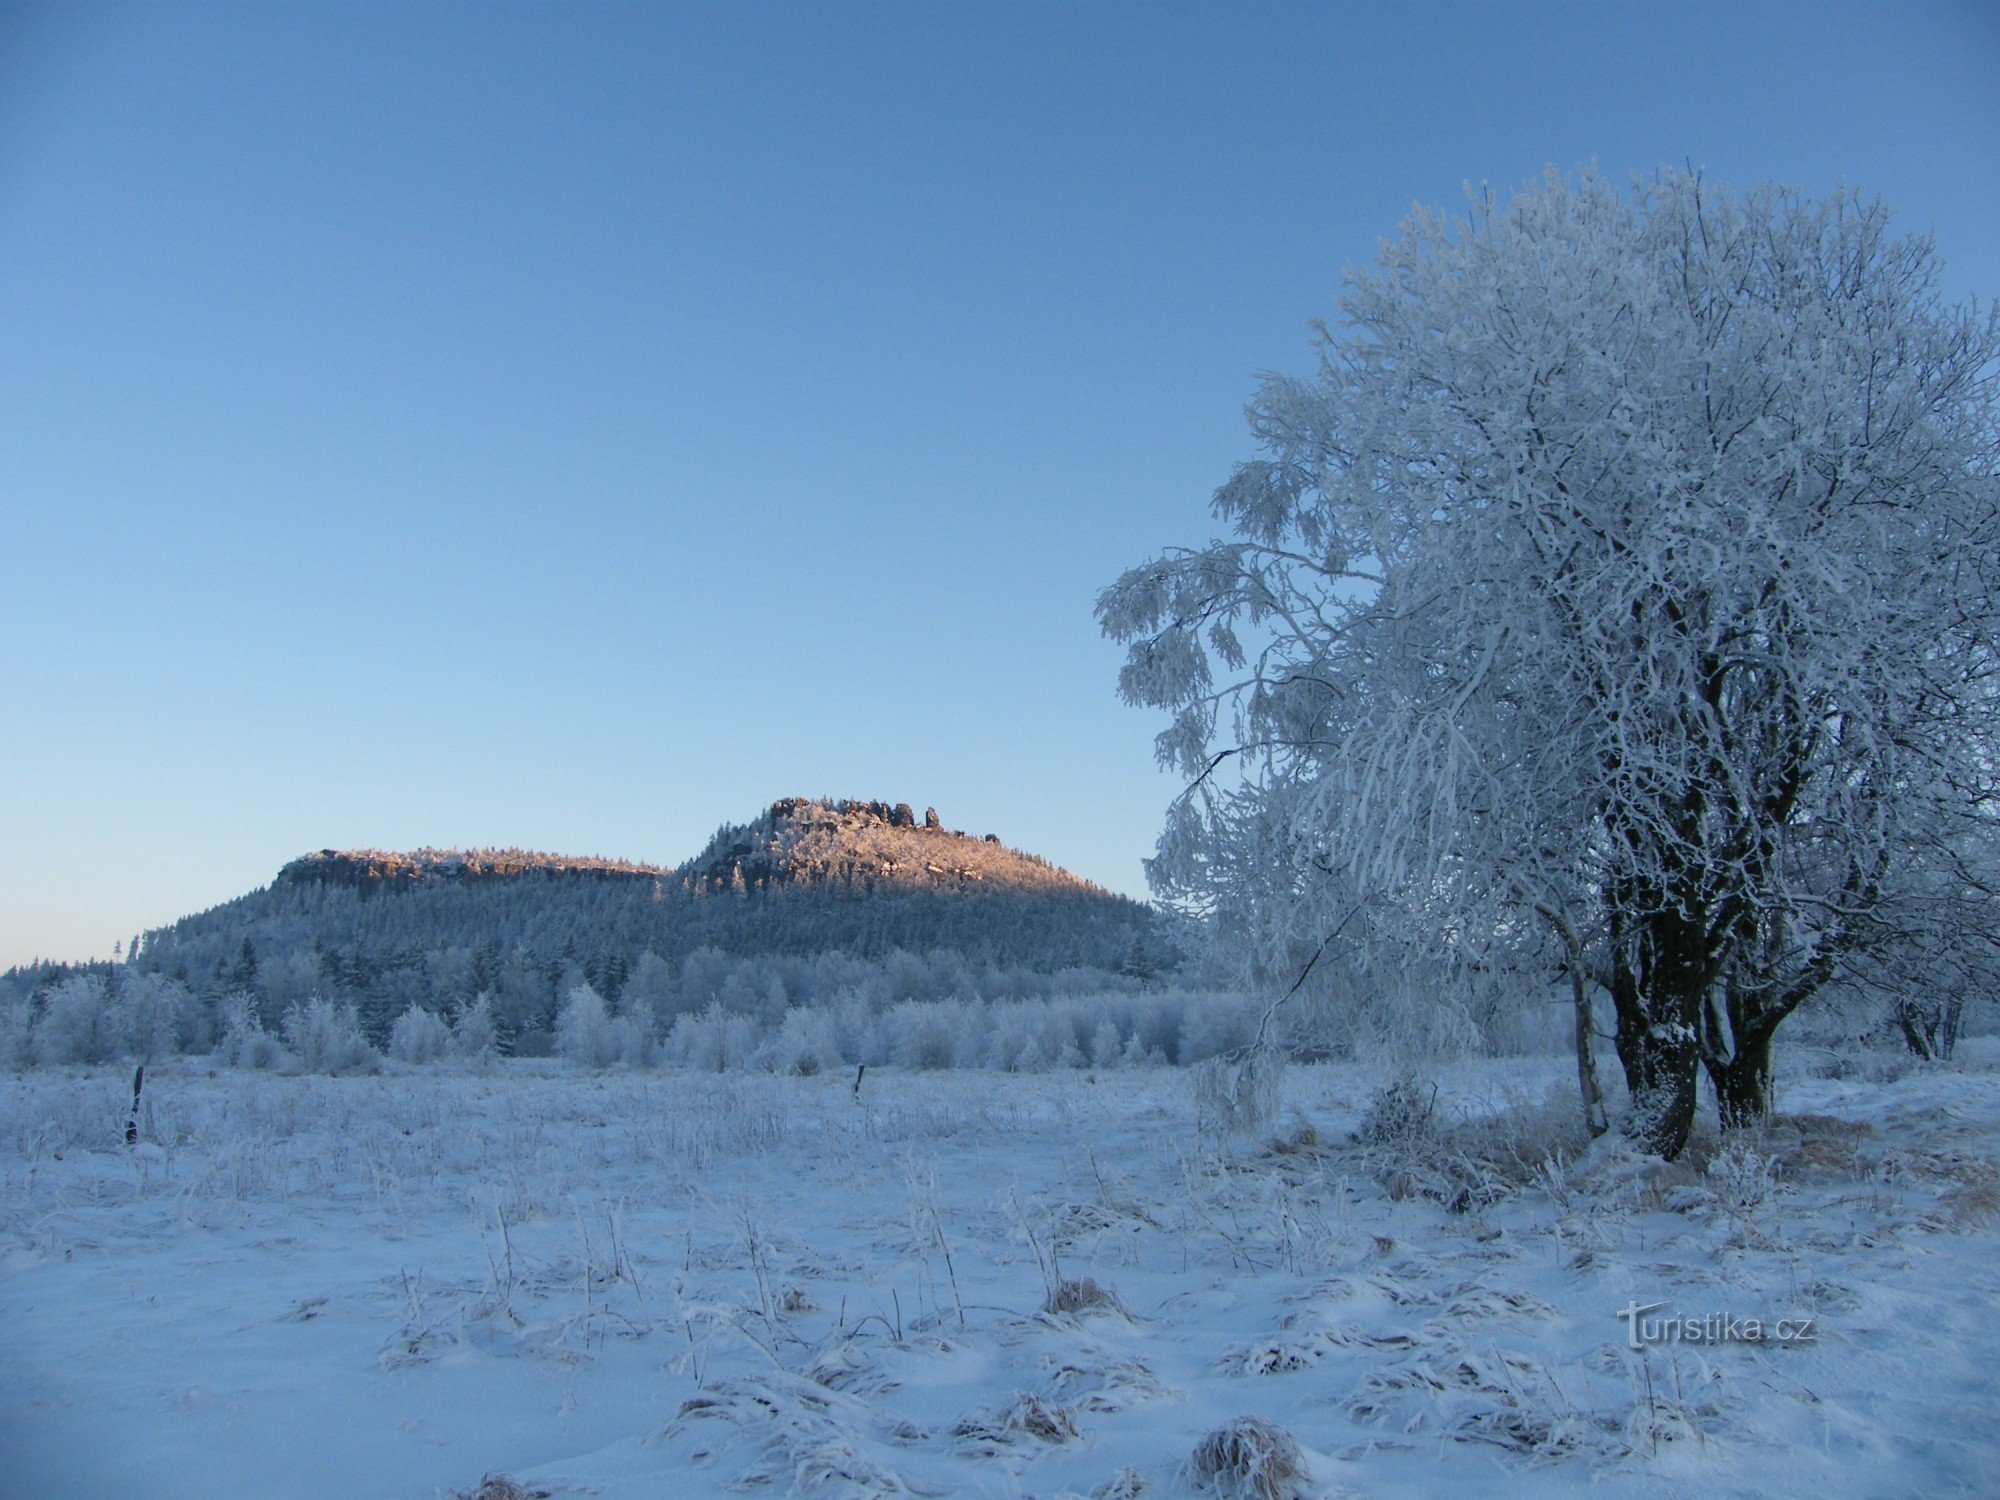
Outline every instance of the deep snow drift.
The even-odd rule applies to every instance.
[[[1273,1494],[1986,1494],[2000,1468],[1999,1053],[1976,1041],[1948,1068],[1865,1057],[1841,1079],[1789,1076],[1774,1129],[1664,1166],[1604,1141],[1574,1161],[1544,1159],[1569,1128],[1561,1060],[1489,1061],[1449,1069],[1429,1116],[1457,1133],[1363,1150],[1351,1139],[1381,1078],[1353,1064],[1290,1070],[1279,1125],[1253,1139],[1205,1133],[1189,1073],[1165,1069],[1034,1076],[869,1072],[857,1100],[850,1079],[575,1073],[558,1064],[510,1064],[493,1073],[301,1079],[170,1067],[149,1080],[142,1142],[122,1145],[129,1075],[117,1069],[29,1073],[0,1080],[0,1468],[11,1496],[428,1496],[473,1491],[490,1472],[557,1495],[772,1494],[1167,1495],[1224,1491],[1256,1432],[1203,1441],[1237,1417],[1256,1416],[1296,1441],[1300,1475],[1265,1469]],[[1717,1318],[1813,1321],[1805,1339],[1693,1343]],[[1479,1171],[1466,1170],[1466,1121],[1485,1118]]]

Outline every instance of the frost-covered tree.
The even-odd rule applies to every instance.
[[[498,1033],[493,1014],[491,996],[482,991],[474,1001],[459,1015],[452,1029],[450,1055],[459,1061],[482,1068],[491,1064],[498,1056]]]
[[[126,967],[118,971],[115,994],[116,1027],[128,1055],[138,1062],[149,1062],[171,1055],[198,1038],[198,1008],[188,988],[169,977]]]
[[[833,1016],[827,1010],[800,1008],[789,1011],[766,1049],[767,1062],[773,1071],[801,1076],[811,1076],[837,1069],[843,1060]]]
[[[601,996],[588,983],[577,983],[569,989],[556,1023],[556,1050],[559,1055],[585,1067],[606,1068],[620,1060],[622,1048],[620,1035]]]
[[[32,1003],[26,999],[0,993],[0,1067],[12,1068],[24,1066],[32,1060],[30,1040],[33,1017]]]
[[[286,1065],[291,1060],[282,1043],[264,1027],[248,997],[239,993],[225,1001],[214,1057],[225,1066],[261,1070],[275,1069]]]
[[[632,965],[618,996],[619,1015],[642,1017],[648,1025],[658,1029],[670,1025],[679,993],[679,988],[674,970],[657,953],[647,950]]]
[[[375,1071],[378,1058],[363,1034],[356,1006],[321,998],[288,1009],[280,1023],[285,1045],[301,1070],[314,1073],[337,1074]]]
[[[437,1014],[423,1007],[411,1007],[400,1015],[392,1025],[388,1047],[389,1056],[398,1061],[413,1064],[433,1063],[446,1056],[450,1050],[452,1037],[449,1027]]]
[[[1931,243],[1892,235],[1886,211],[1849,193],[1816,202],[1770,186],[1736,196],[1679,172],[1623,195],[1598,177],[1550,175],[1503,206],[1486,198],[1462,221],[1419,212],[1345,288],[1341,332],[1324,329],[1316,379],[1267,378],[1249,412],[1264,457],[1239,467],[1214,502],[1234,536],[1131,569],[1099,601],[1106,632],[1130,645],[1123,696],[1173,712],[1159,754],[1189,776],[1149,871],[1159,889],[1235,912],[1277,952],[1313,954],[1335,939],[1470,965],[1543,943],[1609,992],[1638,1137],[1668,1155],[1684,1145],[1704,1064],[1731,1122],[1769,1108],[1771,1036],[1789,1013],[1870,955],[1890,953],[1932,895],[1989,924],[1968,848],[1990,848],[1996,804],[1996,639],[2000,639],[2000,433],[1993,392],[2000,319],[1942,297]]]
[[[594,985],[580,980],[567,987],[565,1003],[557,1018],[555,1041],[557,1054],[591,1068],[604,1068],[618,1063],[640,1068],[650,1065],[656,1051],[653,1018],[649,1008],[621,1009],[615,1014]]]
[[[36,1059],[44,1063],[99,1063],[121,1057],[128,1051],[129,1040],[125,1027],[126,1017],[116,1005],[105,979],[97,973],[77,972],[66,977],[46,991],[33,1031],[33,1049]]]

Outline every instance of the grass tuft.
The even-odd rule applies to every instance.
[[[1284,1429],[1256,1417],[1242,1416],[1209,1433],[1195,1448],[1186,1465],[1188,1481],[1194,1486],[1229,1500],[1296,1500],[1303,1495],[1308,1476],[1304,1455],[1295,1439]]]

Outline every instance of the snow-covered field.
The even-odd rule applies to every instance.
[[[1645,1163],[1607,1139],[1570,1164],[1541,1161],[1570,1110],[1560,1060],[1489,1061],[1446,1070],[1434,1117],[1501,1121],[1448,1143],[1363,1151],[1350,1140],[1380,1078],[1353,1064],[1291,1070],[1276,1131],[1244,1140],[1202,1133],[1189,1074],[1167,1070],[1029,1075],[869,1072],[857,1101],[849,1079],[574,1073],[553,1063],[338,1079],[209,1072],[185,1063],[149,1078],[142,1142],[122,1145],[129,1075],[110,1068],[0,1078],[0,1489],[10,1496],[430,1496],[473,1491],[491,1473],[555,1495],[684,1496],[747,1488],[827,1494],[1201,1494],[1203,1438],[1239,1416],[1261,1417],[1298,1441],[1301,1494],[1989,1494],[2000,1481],[2000,1054],[1971,1042],[1959,1064],[1927,1070],[1863,1058],[1845,1080],[1788,1076],[1779,1125],[1751,1145],[1700,1141],[1683,1164]],[[1653,1303],[1649,1316],[1813,1319],[1807,1341],[1631,1344],[1621,1308]]]

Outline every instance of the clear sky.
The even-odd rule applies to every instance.
[[[913,802],[1135,895],[1171,784],[1151,763],[1152,718],[1116,701],[1117,650],[1097,636],[1093,598],[1120,570],[1169,544],[1209,537],[1208,494],[1249,451],[1240,412],[1259,370],[1311,368],[1308,323],[1414,202],[1457,206],[1467,182],[1514,188],[1551,163],[1627,173],[1691,162],[1720,182],[1862,187],[1938,238],[1956,292],[2000,293],[2000,5],[769,5],[0,5],[0,963],[82,956],[266,882],[286,858],[325,845],[509,844],[675,862],[779,795],[820,793]]]

